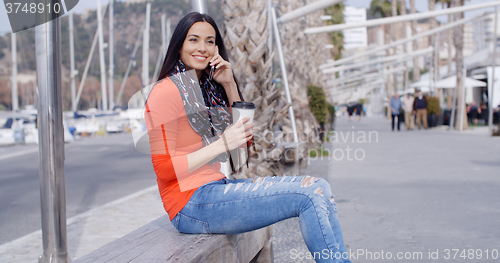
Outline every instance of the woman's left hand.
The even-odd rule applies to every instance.
[[[209,64],[211,66],[215,65],[215,69],[213,75],[213,79],[217,82],[225,86],[234,82],[233,75],[231,68],[231,64],[227,61],[226,61],[219,55],[219,51],[218,46],[216,46],[215,53]]]

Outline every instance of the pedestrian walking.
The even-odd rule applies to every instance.
[[[422,91],[419,90],[417,93],[419,95],[415,98],[413,106],[415,115],[416,113],[417,119],[417,125],[419,130],[421,129],[422,123],[423,121],[423,125],[426,130],[428,128],[427,119],[427,100],[425,96],[424,97]]]
[[[172,223],[178,231],[185,233],[226,234],[238,234],[262,228],[292,217],[298,217],[305,242],[316,262],[350,262],[345,246],[330,185],[323,179],[307,176],[261,177],[230,180],[220,171],[222,161],[228,161],[228,152],[245,144],[252,139],[254,125],[248,117],[232,124],[229,106],[236,101],[243,101],[222,37],[213,19],[209,15],[193,12],[182,18],[174,31],[157,84],[153,88],[146,102],[145,115],[149,138],[152,162],[164,207]]]
[[[392,125],[392,131],[394,131],[395,121],[397,118],[397,130],[400,131],[400,122],[401,124],[400,117],[400,113],[402,105],[401,102],[400,98],[397,92],[395,92],[390,102],[391,111]]]
[[[414,117],[414,112],[413,108],[414,98],[409,92],[406,96],[402,97],[402,106],[404,113],[405,127],[406,125],[407,130],[413,130],[415,122]]]
[[[361,103],[357,103],[356,106],[356,113],[358,122],[360,122],[362,113],[363,113],[363,105]]]
[[[354,116],[354,112],[356,108],[356,104],[353,102],[351,102],[347,104],[347,112],[349,117],[349,121],[353,120],[352,119],[353,114]]]

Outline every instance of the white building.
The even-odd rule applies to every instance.
[[[367,27],[359,27],[361,28],[356,28],[345,30],[343,30],[344,38],[344,47],[346,50],[363,47],[367,47],[368,43],[367,38]],[[359,23],[367,21],[366,12],[366,8],[358,8],[350,6],[346,6],[343,13],[344,15],[344,19],[346,24]]]
[[[487,18],[473,23],[473,40],[474,44],[473,47],[473,51],[476,52],[487,48],[491,48],[493,36],[494,29],[495,13],[490,13],[492,14],[488,14]],[[500,35],[500,18],[497,22],[497,39]],[[500,11],[499,14],[500,16]]]

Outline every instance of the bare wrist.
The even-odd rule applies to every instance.
[[[227,152],[226,147],[227,149],[226,144],[227,144],[224,140],[224,135],[220,135],[222,136],[216,141],[217,145],[217,152],[219,156],[221,154]]]

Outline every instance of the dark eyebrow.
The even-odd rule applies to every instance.
[[[198,37],[199,39],[199,36],[195,34],[192,34],[188,35],[188,37],[191,36]],[[213,36],[209,36],[206,38],[216,38]]]

